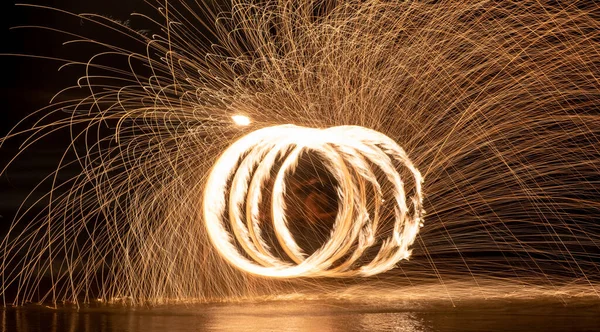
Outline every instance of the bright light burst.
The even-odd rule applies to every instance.
[[[319,129],[283,125],[260,129],[239,139],[220,156],[208,178],[203,202],[204,218],[210,238],[218,252],[233,265],[253,274],[271,277],[329,276],[334,277],[369,276],[390,270],[399,260],[408,258],[410,254],[408,247],[413,244],[422,221],[421,175],[411,162],[403,149],[385,135],[362,127],[348,126]],[[316,153],[324,159],[328,170],[339,185],[338,192],[339,209],[330,238],[322,247],[308,257],[297,244],[287,225],[284,198],[286,173],[293,171],[298,163],[298,157],[307,151]],[[282,260],[273,255],[261,234],[259,213],[262,187],[268,180],[279,156],[286,156],[276,175],[272,190],[272,219],[276,236],[279,244],[294,264]],[[353,265],[369,247],[375,245],[375,236],[378,231],[380,205],[387,198],[394,201],[394,226],[390,236],[383,240],[378,253],[370,263],[353,270]],[[409,170],[414,178],[415,193],[411,200],[412,212],[409,212],[403,181],[393,162],[398,163]],[[374,171],[370,165],[376,166],[393,186],[393,197],[384,197]],[[228,204],[230,226],[237,241],[252,261],[241,255],[232,243],[223,216],[224,210]],[[371,213],[367,208],[366,186],[368,182],[374,191]],[[240,209],[246,207],[246,223],[242,220]],[[228,184],[231,175],[234,179]],[[334,266],[339,259],[343,261]],[[348,255],[350,249],[355,251]]]
[[[59,59],[71,73],[79,69],[82,77],[55,97],[51,105],[30,116],[0,141],[3,155],[35,154],[37,142],[51,142],[54,132],[70,135],[54,171],[24,202],[0,248],[1,292],[6,302],[49,301],[88,302],[96,300],[148,304],[287,297],[328,296],[444,299],[543,296],[600,296],[600,94],[600,5],[597,1],[383,0],[348,1],[336,0],[233,0],[230,5],[215,1],[160,1],[149,1],[154,14],[133,14],[131,20],[120,21],[95,14],[75,14],[29,4],[27,10],[50,10],[60,27],[41,28],[40,35],[64,31],[67,59]],[[418,230],[424,209],[428,226]]]
[[[232,115],[232,120],[237,124],[241,126],[245,126],[249,125],[251,121],[250,120],[247,116],[241,115],[234,115],[233,117]]]

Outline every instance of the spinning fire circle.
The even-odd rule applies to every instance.
[[[291,125],[280,125],[256,130],[237,140],[218,158],[209,175],[205,189],[203,201],[204,222],[214,247],[223,258],[241,270],[258,275],[283,278],[304,277],[339,277],[370,276],[392,269],[397,262],[410,256],[410,249],[422,225],[422,177],[402,148],[390,138],[379,132],[359,126],[341,126],[324,129],[310,128]],[[329,238],[314,252],[307,254],[299,244],[290,229],[287,214],[286,179],[295,172],[301,155],[307,153],[313,154],[321,160],[324,168],[331,176],[337,198],[337,210]],[[261,227],[265,219],[260,207],[265,195],[270,203],[270,216],[278,250],[266,240]],[[381,234],[381,206],[388,201],[393,203],[393,225],[389,231]],[[405,188],[402,169],[412,177],[413,186],[410,198]],[[364,256],[367,248],[378,247],[375,256],[364,263]],[[391,190],[383,190],[382,181],[387,181]]]

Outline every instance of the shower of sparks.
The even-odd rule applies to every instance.
[[[49,10],[65,31],[52,27],[20,27],[62,34],[68,51],[84,43],[83,52],[69,52],[70,59],[55,59],[83,76],[0,140],[0,149],[15,142],[19,149],[0,150],[16,160],[35,154],[36,141],[51,142],[56,131],[71,136],[52,174],[25,200],[0,247],[0,291],[6,303],[50,301],[151,304],[269,298],[303,295],[440,299],[509,297],[600,295],[600,82],[600,1],[478,0],[474,1],[334,0],[233,0],[230,7],[220,2],[149,0],[152,13],[134,15],[127,21],[30,5],[27,10]],[[1,177],[11,174],[11,163],[0,169]],[[426,210],[427,227],[420,228]]]

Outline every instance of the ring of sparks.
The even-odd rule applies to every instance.
[[[386,135],[367,128],[355,126],[341,126],[324,129],[310,128],[291,125],[280,125],[260,129],[247,134],[232,144],[217,160],[207,180],[203,202],[204,221],[211,241],[220,255],[237,268],[256,275],[284,278],[301,277],[337,277],[370,276],[390,270],[401,260],[411,256],[409,248],[414,242],[422,223],[422,177],[401,147]],[[337,182],[337,213],[328,239],[315,251],[309,255],[300,248],[288,226],[285,210],[286,178],[294,172],[302,153],[314,153],[322,159],[325,168]],[[266,184],[270,186],[271,218],[276,239],[287,259],[273,249],[266,241],[260,227],[261,222],[260,205]],[[393,230],[378,235],[382,203],[391,199],[393,203]],[[399,169],[403,167],[410,171],[414,184],[413,197],[407,197]],[[379,250],[368,260],[361,259],[368,248],[374,246]],[[382,190],[381,180],[390,182],[392,190]],[[367,191],[372,192],[370,201],[367,197]]]

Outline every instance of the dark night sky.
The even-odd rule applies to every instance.
[[[61,62],[6,55],[7,54],[25,54],[67,58],[75,58],[86,55],[78,54],[82,49],[77,46],[63,46],[62,43],[69,39],[59,33],[33,29],[10,29],[19,26],[36,25],[57,28],[76,33],[89,34],[91,29],[97,29],[65,15],[44,9],[15,6],[15,0],[2,0],[0,4],[0,12],[2,16],[0,23],[0,45],[2,77],[0,81],[0,99],[2,103],[0,114],[0,136],[4,136],[23,118],[49,103],[51,97],[61,89],[73,85],[82,74],[81,70],[69,69],[57,72]],[[34,186],[55,168],[58,158],[64,150],[68,137],[67,132],[51,136],[36,145],[15,161],[5,174],[0,177],[0,222],[3,230],[14,216],[17,208]],[[151,9],[141,0],[114,0],[92,1],[68,0],[29,0],[25,3],[49,6],[77,13],[83,12],[100,14],[120,20],[127,20],[132,12],[150,13]],[[18,147],[24,138],[9,140],[0,150],[0,166],[4,167],[7,163],[18,151]]]
[[[2,97],[4,104],[0,122],[3,134],[26,114],[31,113],[31,105],[35,108],[45,105],[58,89],[72,84],[74,76],[69,73],[57,73],[59,63],[45,60],[38,60],[8,56],[2,56],[2,63],[3,78],[0,82]],[[74,50],[62,46],[61,43],[67,39],[59,34],[52,32],[46,32],[36,29],[24,29],[10,30],[11,27],[30,25],[37,25],[67,29],[72,32],[77,32],[78,27],[75,21],[70,22],[66,16],[49,10],[15,6],[14,0],[2,1],[0,12],[4,15],[0,27],[2,39],[0,46],[0,53],[44,55],[53,56],[69,56],[68,52]],[[93,1],[63,0],[31,0],[27,3],[50,6],[71,11],[75,13],[86,12],[102,14],[118,19],[125,20],[129,18],[129,14],[136,9],[147,9],[142,0],[131,0],[123,1],[115,0]],[[82,23],[80,31],[85,28]]]

